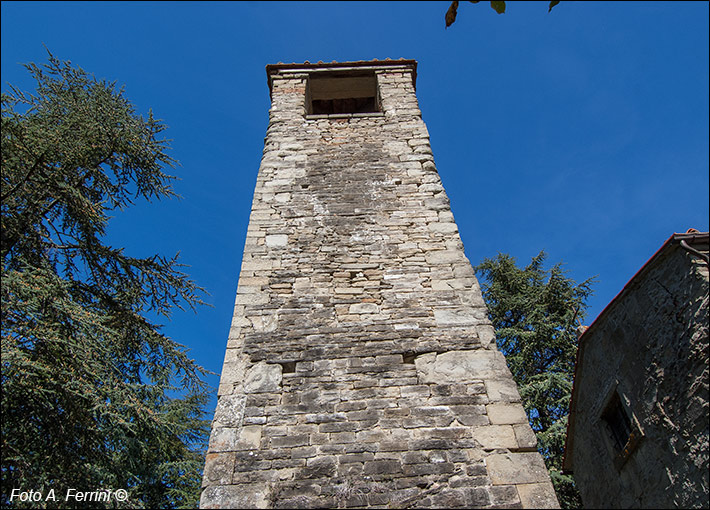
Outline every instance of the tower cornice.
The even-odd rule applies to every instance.
[[[314,63],[307,61],[300,63],[286,63],[268,64],[266,68],[267,77],[270,94],[272,90],[273,75],[285,73],[291,74],[306,73],[340,71],[348,71],[377,70],[403,68],[411,69],[412,73],[412,81],[416,90],[417,66],[417,60],[400,58],[396,60],[389,59],[381,60],[338,62],[334,61],[328,63],[321,61]]]

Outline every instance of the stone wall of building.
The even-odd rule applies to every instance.
[[[667,247],[643,269],[583,336],[575,383],[572,464],[585,507],[596,508],[684,508],[708,506],[708,436],[709,432],[708,385],[708,267],[706,262],[675,243]],[[623,464],[617,461],[602,414],[605,401],[615,388],[637,429],[628,451],[622,452]]]
[[[309,72],[324,72],[323,68],[285,66],[271,70],[272,100],[269,125],[252,208],[203,483],[202,508],[277,507],[557,507],[554,492],[504,357],[498,352],[476,278],[467,258],[432,156],[429,137],[415,97],[413,61],[370,63],[376,75],[382,113],[306,116],[305,98]]]

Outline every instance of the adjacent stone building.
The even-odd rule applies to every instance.
[[[564,468],[572,472],[586,508],[708,508],[709,466],[708,307],[708,234],[691,230],[684,234],[674,234],[638,272],[581,336],[570,412]]]
[[[204,474],[201,508],[288,507],[472,508],[557,507],[556,497],[504,357],[496,349],[494,334],[472,267],[466,257],[433,157],[415,94],[417,63],[411,59],[364,62],[283,64],[266,66],[272,101],[265,146],[256,186],[235,305]]]

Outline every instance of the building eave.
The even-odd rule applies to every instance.
[[[685,233],[675,233],[668,238],[654,254],[632,277],[624,286],[620,292],[612,299],[588,328],[579,336],[572,392],[571,396],[566,439],[562,468],[564,473],[573,473],[572,453],[574,448],[574,436],[578,387],[579,368],[582,364],[587,341],[591,334],[615,305],[629,293],[635,282],[648,272],[658,259],[665,255],[674,245],[680,245],[683,241],[687,245],[704,247],[708,245],[710,238],[710,232],[700,232],[690,229]]]

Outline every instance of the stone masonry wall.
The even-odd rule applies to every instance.
[[[461,508],[558,506],[554,492],[504,357],[496,349],[494,336],[474,273],[466,257],[447,198],[434,165],[427,132],[415,96],[411,65],[374,64],[383,113],[305,117],[306,70],[283,69],[274,73],[269,126],[255,192],[203,482],[202,508],[279,507],[434,507]]]
[[[636,277],[628,293],[584,334],[584,358],[580,361],[575,382],[578,386],[574,435],[573,463],[575,479],[587,508],[708,508],[709,479],[708,298],[708,265],[676,244],[667,250],[642,277]],[[604,397],[617,380],[619,394],[640,425],[643,435],[637,448],[620,469],[614,466],[612,450],[604,439],[605,429],[600,419]]]

